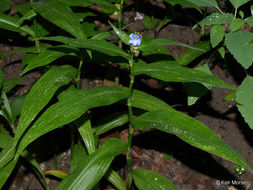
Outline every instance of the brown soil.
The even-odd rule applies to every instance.
[[[190,146],[174,136],[156,131],[149,131],[142,133],[137,131],[134,138],[133,157],[133,167],[137,168],[150,169],[158,172],[167,178],[181,190],[212,190],[216,189],[223,190],[227,189],[232,190],[238,189],[253,190],[253,175],[247,171],[239,177],[233,170],[235,164],[216,156],[209,154]],[[180,109],[205,124],[224,141],[243,156],[250,165],[253,166],[253,161],[252,132],[244,121],[237,109],[234,101],[222,101],[231,91],[226,89],[212,88],[211,92],[194,105],[186,109],[182,100],[178,100],[172,103],[177,109],[179,104]],[[52,147],[52,143],[62,142],[66,142],[62,149],[52,148],[53,150],[41,152],[36,156],[41,165],[42,169],[55,169],[53,157],[53,152],[57,151],[58,168],[67,172],[69,170],[70,160],[69,140],[65,137],[68,129],[62,128],[40,138],[40,143],[45,147]],[[192,31],[190,27],[176,24],[170,24],[165,27],[158,33],[152,30],[146,31],[143,26],[141,20],[133,20],[132,11],[124,13],[124,19],[126,23],[131,23],[132,30],[148,34],[153,37],[166,38],[171,39],[192,45],[200,40],[198,30]],[[15,190],[39,190],[43,189],[39,181],[31,171],[31,169],[27,165],[16,168],[4,189]],[[2,58],[0,64],[6,78],[19,77],[22,70],[19,62],[23,55],[21,54],[16,54]],[[31,87],[41,75],[39,71],[34,71],[25,75],[25,80],[9,94],[11,100],[15,97],[28,92]],[[218,64],[212,63],[212,74],[225,82],[238,86],[238,84],[228,70],[221,68]],[[83,88],[87,88],[98,84],[113,85],[109,80],[96,80],[83,77]],[[169,50],[173,57],[176,58],[185,50],[181,47],[171,46]],[[13,44],[9,45],[0,41],[0,48],[4,53],[16,47]],[[160,87],[157,81],[152,79],[152,81],[146,81],[147,86],[152,90]],[[47,178],[51,190],[55,189],[59,181],[53,178]],[[120,139],[127,140],[127,130],[122,130],[119,135]],[[231,180],[237,180],[246,184],[244,185],[233,185]],[[164,153],[172,155],[172,158],[165,160]],[[124,176],[124,167],[118,170],[121,176]],[[60,136],[60,139],[54,140],[54,135]],[[219,185],[216,180],[227,183]],[[35,142],[35,150],[38,142]]]

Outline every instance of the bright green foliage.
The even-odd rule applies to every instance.
[[[252,95],[253,91],[253,77],[249,76],[247,76],[239,87],[237,91],[236,96],[237,107],[238,109],[241,113],[245,120],[248,124],[251,129],[253,129],[253,110],[252,112],[253,104],[253,99],[251,95]]]
[[[87,157],[83,163],[81,163],[75,171],[64,179],[57,188],[57,190],[83,190],[83,189],[87,190],[91,190],[96,184],[103,176],[106,172],[115,156],[122,153],[126,150],[126,144],[122,141],[118,139],[112,138],[105,140],[104,142],[99,149],[97,149],[94,153]]]
[[[177,190],[177,188],[169,181],[164,177],[155,172],[149,170],[139,169],[135,169],[137,170],[132,170],[131,172],[133,175],[135,183],[139,190]]]
[[[188,1],[193,3],[199,6],[213,7],[218,8],[218,4],[217,4],[216,0],[188,0]]]
[[[119,176],[117,172],[116,172],[110,168],[109,168],[104,177],[110,182],[119,190],[126,190],[126,185],[122,180],[120,176]]]
[[[233,32],[239,30],[244,24],[244,20],[239,18],[235,18],[237,19],[234,19],[230,25],[230,29],[232,33]]]
[[[243,5],[244,4],[250,1],[251,0],[230,0],[230,1],[234,7],[236,9]]]
[[[226,13],[222,14],[218,13],[212,13],[212,14],[204,18],[200,23],[200,24],[207,25],[211,25],[218,24],[218,25],[231,23],[233,21],[233,17],[232,14]]]
[[[131,39],[130,38],[127,34],[120,30],[116,27],[110,22],[109,23],[113,29],[114,31],[122,41],[124,43],[128,45],[129,45],[129,42],[127,42]]]
[[[165,132],[173,134],[177,136],[181,139],[190,144],[207,152],[212,153],[227,159],[236,163],[244,167],[253,172],[253,170],[242,157],[229,146],[220,139],[207,127],[203,124],[196,120],[182,113],[172,109],[168,110],[164,110],[152,112],[148,112],[134,119],[134,126],[142,130],[154,128]]]
[[[43,17],[74,36],[78,39],[85,39],[86,37],[82,30],[79,20],[74,14],[69,7],[61,3],[56,0],[53,1],[49,0],[43,0],[41,1],[32,3],[32,8],[37,12]]]
[[[0,3],[0,12],[2,13],[10,9],[11,5],[11,1],[9,0],[1,0]]]
[[[253,61],[253,53],[252,55],[253,49],[253,44],[248,44],[253,38],[253,33],[246,31],[236,31],[238,32],[231,33],[227,33],[225,36],[225,43],[230,52],[239,63],[246,69],[250,67]]]
[[[202,49],[204,51],[201,51],[193,49],[186,49],[176,61],[181,65],[183,66],[187,66],[189,64],[194,60],[210,50],[211,48],[210,42],[208,41],[200,41],[200,42],[194,45],[193,47],[198,49]]]
[[[20,82],[24,80],[23,78],[5,78],[4,80],[3,78],[2,87],[4,89],[1,89],[5,92],[8,92],[13,88]]]
[[[220,25],[216,25],[212,27],[210,33],[210,40],[213,48],[217,46],[223,39],[225,34],[224,27]]]
[[[145,16],[143,19],[143,24],[145,28],[149,30],[155,28],[159,22],[159,19],[148,17],[150,16]]]
[[[226,88],[231,88],[233,89],[234,87],[230,85],[225,83],[217,78],[200,71],[195,70],[181,66],[175,62],[171,61],[160,61],[162,62],[158,62],[140,66],[138,65],[135,66],[133,74],[136,76],[136,75],[145,74],[152,77],[168,82],[197,82],[207,84],[214,86]]]

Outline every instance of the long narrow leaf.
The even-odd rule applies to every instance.
[[[122,153],[126,150],[126,143],[118,139],[112,138],[105,141],[104,142],[101,146],[101,147],[88,157],[87,158],[85,162],[81,165],[71,174],[63,180],[57,188],[57,190],[91,190],[103,176],[106,172],[115,156]]]
[[[208,152],[215,154],[238,164],[247,169],[253,174],[253,170],[243,158],[235,151],[214,134],[209,128],[200,122],[195,119],[188,116],[182,113],[172,109],[168,110],[164,110],[152,112],[148,112],[136,118],[135,117],[132,125],[142,130],[147,129],[153,128],[169,133],[173,134],[177,136],[186,142],[198,148]]]
[[[201,71],[195,70],[190,68],[184,67],[173,61],[162,61],[158,62],[144,65],[135,65],[133,73],[135,76],[141,74],[146,74],[149,76],[168,82],[197,82],[207,84],[218,87],[225,88],[235,89],[235,87],[224,82],[215,77],[212,76]]]

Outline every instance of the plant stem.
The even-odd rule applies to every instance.
[[[77,88],[80,89],[80,82],[81,84],[80,80],[81,70],[83,62],[83,59],[81,59],[79,65],[78,71],[77,82]]]
[[[132,182],[132,175],[130,172],[131,169],[132,171],[132,160],[131,156],[132,150],[132,140],[133,136],[134,128],[132,125],[133,116],[132,105],[132,95],[134,80],[134,76],[132,75],[133,65],[133,56],[132,56],[129,61],[130,69],[130,83],[129,87],[130,97],[129,96],[128,101],[129,119],[129,133],[128,138],[127,151],[126,155],[127,163],[127,190],[130,190]]]

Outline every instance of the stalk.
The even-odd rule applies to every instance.
[[[129,96],[128,101],[129,119],[129,133],[128,138],[127,151],[126,155],[127,163],[127,190],[130,190],[132,183],[132,175],[130,172],[132,169],[132,159],[131,155],[132,151],[132,140],[133,136],[134,128],[132,125],[133,116],[132,105],[132,95],[134,80],[134,76],[132,75],[133,65],[134,65],[133,56],[131,56],[130,60],[129,58],[130,72],[130,82],[129,86],[130,98]]]
[[[77,88],[80,89],[80,82],[81,84],[80,80],[81,70],[83,64],[83,60],[82,57],[79,63],[78,73],[77,78]]]

